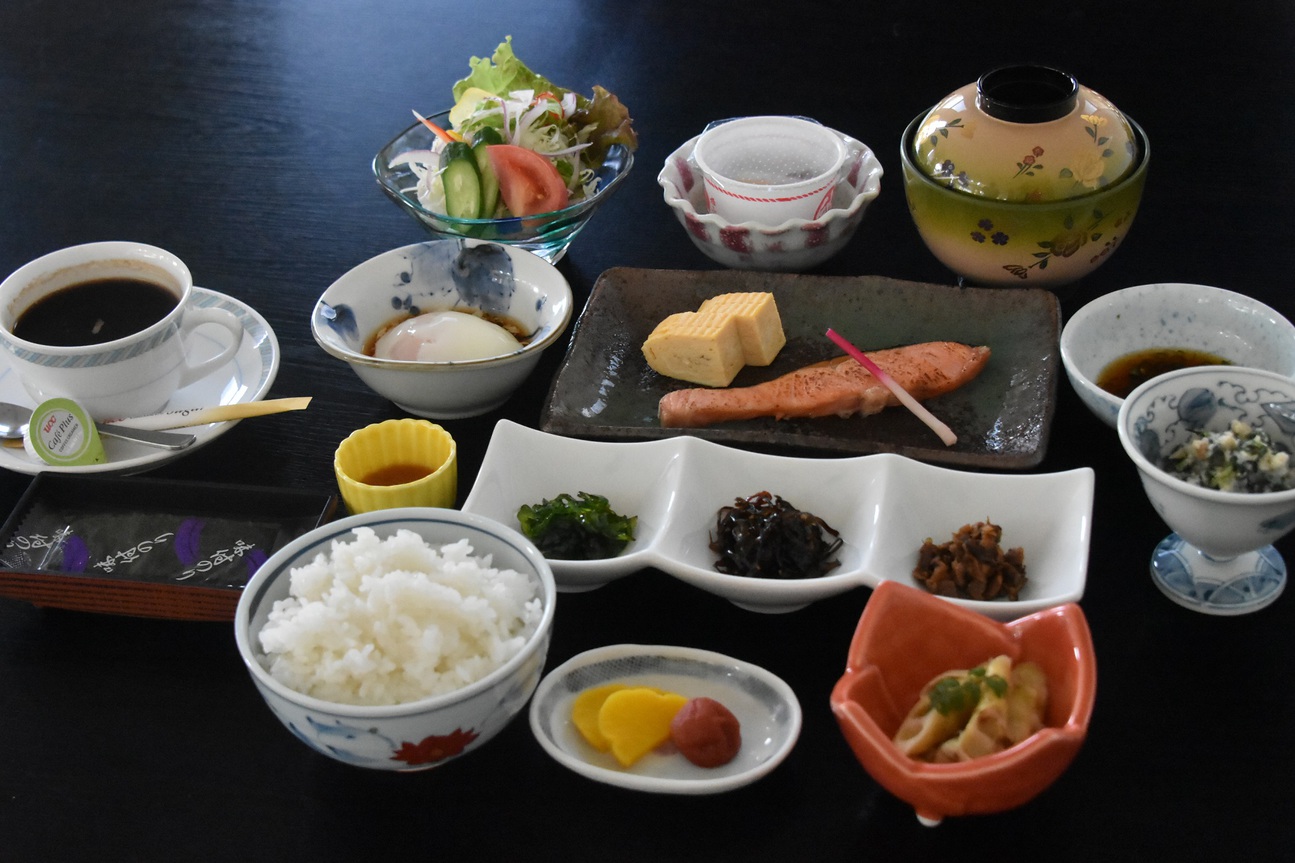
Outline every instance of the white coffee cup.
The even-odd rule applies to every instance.
[[[193,280],[189,269],[177,256],[154,246],[131,242],[95,242],[54,251],[23,266],[0,283],[0,347],[7,362],[31,398],[38,403],[58,396],[75,400],[98,421],[159,413],[177,390],[216,371],[236,354],[245,332],[238,318],[227,310],[193,306]],[[175,295],[175,305],[163,318],[129,335],[95,344],[69,346],[40,344],[14,335],[15,324],[32,306],[63,288],[113,278],[150,282]],[[224,349],[200,362],[190,362],[192,334],[201,325],[213,325],[229,332]]]
[[[840,134],[812,120],[787,116],[758,116],[733,119],[713,124],[700,136],[692,154],[702,175],[709,211],[732,223],[752,222],[764,226],[778,226],[791,219],[815,219],[831,208],[833,196],[848,151]]]

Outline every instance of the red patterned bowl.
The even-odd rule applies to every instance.
[[[845,738],[867,772],[887,790],[912,805],[923,824],[937,824],[946,816],[1000,812],[1022,805],[1041,793],[1069,766],[1084,740],[1094,704],[1096,685],[1096,660],[1087,621],[1077,604],[1064,604],[1003,624],[898,582],[885,582],[876,589],[864,609],[850,647],[846,671],[831,692],[831,705]],[[1048,696],[1043,728],[1020,743],[1001,752],[957,763],[932,764],[909,758],[891,740],[925,684],[943,671],[974,667],[1000,654],[1037,663],[1048,678]]]
[[[816,219],[790,219],[778,225],[762,225],[751,222],[731,223],[709,212],[701,175],[692,154],[699,136],[690,139],[670,155],[658,177],[665,200],[698,249],[720,264],[735,269],[799,272],[821,264],[840,251],[852,237],[870,202],[878,196],[883,168],[867,145],[841,134],[847,150],[846,162],[835,190],[831,209]]]

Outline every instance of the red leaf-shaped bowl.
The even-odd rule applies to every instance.
[[[846,671],[833,689],[830,702],[844,736],[866,771],[887,790],[912,805],[922,822],[934,825],[947,816],[997,812],[1020,806],[1047,788],[1070,765],[1085,737],[1095,700],[1096,660],[1087,621],[1077,604],[1064,604],[1003,624],[901,583],[887,581],[874,590],[862,614],[850,647]],[[1037,663],[1047,676],[1049,694],[1043,729],[1008,750],[968,761],[949,764],[930,764],[907,757],[891,740],[925,684],[943,671],[974,667],[1000,654]]]

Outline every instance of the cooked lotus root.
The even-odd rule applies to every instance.
[[[974,669],[949,671],[936,676],[922,689],[917,702],[904,719],[894,737],[894,743],[909,757],[935,763],[959,762],[998,752],[1018,743],[1042,727],[1047,695],[1046,679],[1041,669],[1031,661],[1013,665],[1009,657],[1001,655]]]

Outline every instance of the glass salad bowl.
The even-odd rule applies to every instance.
[[[458,218],[432,210],[420,200],[418,193],[421,166],[416,157],[432,150],[437,136],[423,123],[414,123],[379,151],[372,163],[373,173],[384,192],[435,237],[479,239],[525,249],[553,264],[561,259],[572,241],[602,203],[607,200],[629,173],[634,163],[633,151],[622,145],[612,145],[596,173],[599,179],[597,193],[561,209],[520,218]],[[438,126],[449,128],[449,110],[428,118]]]

